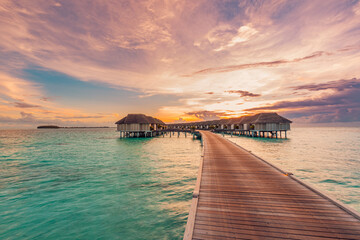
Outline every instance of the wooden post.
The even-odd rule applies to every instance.
[[[287,131],[285,131],[285,138],[287,138]]]

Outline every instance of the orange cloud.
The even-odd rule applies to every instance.
[[[200,70],[188,75],[182,75],[185,77],[190,77],[201,74],[205,74],[222,73],[227,72],[236,71],[249,68],[264,67],[275,67],[284,64],[300,62],[306,60],[323,56],[324,55],[332,55],[331,53],[320,51],[319,51],[307,56],[290,60],[278,60],[266,62],[261,62],[245,64],[235,65],[220,67],[208,68]]]

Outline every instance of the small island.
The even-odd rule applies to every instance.
[[[54,125],[40,125],[42,126],[38,126],[37,129],[57,129],[61,127]]]

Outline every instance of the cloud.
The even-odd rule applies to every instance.
[[[324,55],[331,55],[331,53],[326,52],[322,51],[318,51],[311,54],[300,58],[296,58],[291,60],[278,60],[266,62],[260,62],[243,64],[237,65],[233,65],[221,67],[216,67],[203,69],[192,73],[193,74],[185,75],[182,76],[186,77],[191,77],[197,75],[220,73],[222,73],[236,71],[244,69],[260,67],[274,67],[285,64],[299,62],[314,58],[320,57]]]
[[[74,116],[74,118],[68,118],[64,117],[52,118],[51,117],[45,118],[38,117],[33,114],[34,113],[26,112],[20,112],[20,117],[11,117],[0,115],[0,126],[7,126],[9,127],[23,125],[21,126],[31,127],[35,127],[38,125],[45,125],[52,124],[62,126],[99,126],[99,125],[103,126],[104,124],[105,123],[85,122],[77,120],[75,119],[80,118],[95,118],[95,116]],[[111,123],[114,121],[110,121]]]
[[[250,38],[258,32],[258,31],[248,26],[243,26],[238,29],[237,33],[225,46],[221,46],[214,50],[215,51],[221,51],[234,46],[239,43],[245,42],[249,40],[250,40]]]
[[[24,112],[20,112],[21,116],[22,117],[18,120],[28,122],[32,122],[36,121],[36,118],[32,115],[34,114]]]
[[[208,111],[194,111],[192,112],[188,112],[185,114],[189,115],[194,116],[202,120],[216,120],[220,119],[221,118],[219,117],[224,115],[224,112]]]
[[[240,95],[240,97],[257,97],[261,96],[261,94],[257,94],[242,90],[227,90],[229,91],[224,91],[230,93],[235,93]]]
[[[250,26],[244,25],[237,29],[233,26],[229,25],[219,25],[209,31],[204,38],[200,41],[195,41],[194,46],[202,48],[206,48],[210,47],[214,51],[218,52],[232,47],[240,43],[245,42],[251,39],[251,37],[255,35],[258,31]]]
[[[43,120],[37,118],[31,113],[24,112],[20,112],[20,116],[22,117],[16,118],[9,117],[5,116],[0,116],[0,123],[18,123],[23,124],[36,123],[40,124],[45,123],[49,123],[49,121]]]
[[[337,91],[342,91],[346,89],[359,88],[360,88],[360,79],[354,78],[349,80],[345,80],[331,81],[326,83],[320,84],[311,84],[303,85],[295,87],[292,87],[292,89],[297,90],[304,90],[315,91],[326,90],[331,89]]]
[[[41,86],[30,81],[15,77],[14,77],[9,74],[0,71],[0,97],[2,96],[6,96],[6,97],[14,100],[28,98],[26,99],[30,99],[33,95],[37,95],[39,96],[43,94],[42,91]]]
[[[45,102],[52,101],[55,99],[52,97],[41,97],[40,100]]]
[[[354,122],[359,122],[360,120],[360,108],[350,108],[352,109],[345,108],[342,108],[338,109],[334,109],[333,111],[329,112],[320,112],[305,113],[304,116],[298,117],[293,120],[299,123],[322,123],[341,122],[345,123]],[[291,117],[291,114],[287,114],[287,115]]]
[[[40,107],[39,105],[24,103],[26,102],[14,102],[13,105],[18,108],[35,108]]]
[[[182,118],[177,119],[179,120],[175,120],[171,123],[186,123],[187,121]]]
[[[360,121],[360,80],[355,78],[354,79],[346,80],[331,81],[326,83],[318,84],[310,84],[294,87],[294,89],[301,90],[305,89],[311,91],[325,91],[323,94],[318,97],[309,97],[302,99],[291,101],[279,101],[272,104],[246,109],[244,111],[256,112],[272,110],[273,111],[279,111],[284,112],[291,116],[304,120],[305,119],[309,122],[345,122]],[[332,90],[330,92],[324,90]]]
[[[354,5],[353,10],[356,15],[360,15],[360,2],[359,1]]]
[[[96,115],[85,115],[75,116],[77,115],[73,116],[57,116],[59,115],[55,116],[56,118],[61,119],[97,119],[106,117],[106,115],[100,115],[102,116]]]

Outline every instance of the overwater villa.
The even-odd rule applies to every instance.
[[[165,128],[166,124],[162,121],[156,118],[142,114],[128,114],[127,116],[116,122],[117,126],[117,131],[121,132],[120,133],[120,137],[152,137],[157,135],[155,134],[159,132],[157,131]]]
[[[212,130],[216,132],[226,132],[234,134],[244,135],[256,137],[278,137],[278,132],[280,135],[285,132],[285,138],[287,132],[290,128],[291,121],[281,116],[276,113],[259,113],[259,114],[248,116],[244,116],[236,118],[223,119],[210,121],[195,122],[187,123],[171,124],[167,124],[167,129],[189,129]]]
[[[287,132],[290,128],[291,121],[275,113],[259,113],[259,114],[234,118],[206,121],[181,123],[175,124],[166,124],[160,120],[143,114],[130,114],[117,122],[117,129],[120,133],[120,137],[148,137],[155,136],[165,133],[163,132],[175,131],[177,132],[182,131],[211,130],[216,132],[220,132],[238,135],[243,135],[255,137],[278,137],[278,132],[280,137],[282,133],[285,133],[285,137],[287,137]]]

